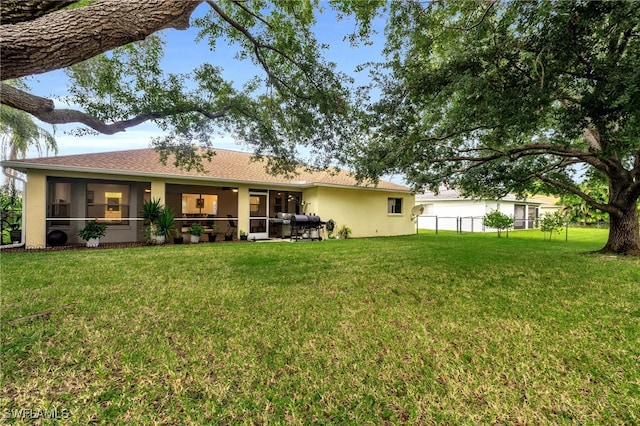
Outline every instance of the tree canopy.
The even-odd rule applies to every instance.
[[[2,80],[36,74],[64,68],[70,78],[68,102],[79,109],[57,109],[53,101],[2,83],[2,104],[27,112],[48,124],[77,123],[85,126],[79,132],[117,133],[147,121],[154,121],[165,133],[153,143],[165,157],[173,153],[177,163],[187,167],[198,166],[198,157],[192,148],[195,144],[209,148],[212,134],[221,132],[230,133],[239,141],[252,146],[257,154],[269,154],[280,161],[271,164],[276,171],[291,171],[298,161],[298,146],[309,147],[320,166],[328,164],[332,153],[353,131],[348,77],[336,72],[335,65],[323,59],[322,49],[311,30],[318,7],[314,1],[279,2],[147,0],[49,1],[2,1],[2,24],[0,28],[0,55]],[[162,39],[153,35],[165,28],[184,29],[191,24],[198,28],[200,41],[209,45],[212,55],[198,68],[182,74],[166,73],[161,67],[164,45]],[[216,62],[216,46],[220,43],[235,44],[238,58],[250,60],[262,71],[240,88],[222,77],[223,64]],[[192,11],[205,2],[209,10],[203,18],[191,19]],[[353,8],[345,2],[343,14],[359,7],[355,1]]]
[[[370,138],[354,146],[351,156],[361,176],[376,178],[385,173],[402,173],[416,189],[429,188],[435,191],[443,184],[458,188],[470,196],[502,196],[507,193],[530,194],[535,192],[572,193],[610,216],[611,228],[609,240],[604,250],[622,253],[640,253],[636,205],[640,190],[640,2],[580,1],[572,2],[534,1],[498,2],[457,1],[453,2],[392,2],[387,30],[387,63],[378,68],[377,85],[382,92],[381,100],[371,106],[367,122]],[[606,177],[610,189],[606,203],[585,193],[579,185],[579,176],[587,168],[596,169]]]

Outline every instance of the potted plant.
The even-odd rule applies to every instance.
[[[11,243],[15,243],[20,241],[22,236],[21,225],[22,227],[21,220],[21,215],[10,211],[8,216],[3,220],[5,227],[9,229],[10,241]]]
[[[156,243],[161,244],[165,242],[175,234],[175,224],[174,226],[175,216],[173,211],[170,207],[166,206],[160,209],[160,213],[155,221],[155,231],[154,231]]]
[[[240,236],[240,240],[245,240],[245,242],[248,238],[248,235],[246,231],[240,230],[239,234]]]
[[[162,211],[162,207],[161,203],[160,198],[156,198],[151,200],[144,203],[141,215],[143,219],[144,227],[144,233],[146,241],[150,243],[154,242],[157,233],[157,229],[156,222]]]
[[[214,223],[212,223],[211,228],[211,232],[209,235],[209,242],[215,242],[216,240],[218,230],[218,226]]]
[[[352,232],[352,230],[348,227],[345,225],[343,225],[337,232],[339,236],[340,239],[345,239],[349,238],[349,237]]]
[[[2,240],[0,244],[7,242],[12,243],[20,242],[22,235],[22,225],[21,221],[22,215],[22,198],[17,195],[17,192],[13,186],[8,187],[3,187],[2,192],[0,195],[0,218],[2,222],[0,224],[0,230],[2,230]],[[7,191],[5,194],[5,188]]]
[[[204,227],[199,223],[197,222],[193,222],[195,223],[192,223],[189,229],[189,233],[191,237],[190,239],[191,243],[197,243],[200,241],[200,237],[204,231]]]
[[[89,221],[85,227],[79,231],[78,235],[84,240],[86,240],[86,247],[96,247],[99,245],[99,241],[100,237],[104,236],[106,229],[106,225],[97,222],[97,220]]]

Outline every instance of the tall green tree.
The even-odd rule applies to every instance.
[[[199,158],[193,145],[209,147],[212,134],[224,132],[253,147],[257,155],[269,154],[280,160],[271,164],[276,171],[291,171],[301,157],[297,146],[307,146],[321,165],[329,163],[332,152],[353,133],[348,86],[350,79],[336,71],[335,65],[323,59],[321,46],[311,30],[320,8],[328,5],[311,0],[289,1],[195,1],[169,0],[23,1],[10,0],[2,2],[2,24],[0,28],[0,73],[2,80],[66,68],[71,81],[68,99],[77,109],[57,108],[51,100],[2,84],[2,103],[29,113],[47,123],[79,123],[85,131],[113,134],[147,121],[157,123],[166,135],[153,141],[165,158],[174,153],[176,164],[197,167]],[[165,72],[161,66],[164,44],[157,34],[162,30],[183,30],[192,25],[199,29],[198,41],[209,45],[211,53],[196,69],[180,74]],[[216,53],[219,43],[232,44],[237,50],[237,57],[256,67],[256,76],[244,85],[223,78],[224,64]],[[203,3],[207,9],[205,16],[192,20],[192,12]],[[357,2],[344,2],[341,14],[360,7]]]
[[[40,155],[50,152],[57,153],[57,144],[54,135],[42,127],[38,126],[30,115],[24,112],[0,104],[0,139],[2,155],[2,159],[15,159],[24,158],[31,147]]]
[[[387,63],[378,69],[377,86],[382,92],[381,100],[371,106],[368,125],[369,139],[354,145],[350,155],[361,176],[377,177],[385,173],[403,173],[415,188],[437,190],[442,183],[455,187],[472,196],[500,196],[509,192],[524,193],[534,191],[575,194],[593,207],[609,214],[611,224],[609,238],[602,252],[640,254],[640,243],[637,204],[640,193],[640,8],[640,2],[612,1],[479,1],[447,2],[396,1],[391,3],[388,26]],[[576,179],[576,169],[595,168],[605,177],[609,192],[609,199],[604,203],[583,190]]]
[[[24,158],[30,149],[35,149],[39,155],[45,154],[51,151],[57,154],[57,144],[53,134],[35,123],[32,116],[22,111],[0,104],[0,155],[3,160],[11,160]],[[14,81],[9,83],[13,86],[27,88],[21,81]],[[13,188],[15,183],[13,178],[10,178],[8,184]],[[11,175],[11,170],[7,173]]]

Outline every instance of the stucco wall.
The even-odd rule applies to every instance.
[[[303,191],[303,197],[306,203],[306,212],[318,214],[323,221],[334,220],[338,228],[345,225],[352,229],[352,237],[367,237],[401,235],[407,235],[415,232],[415,222],[410,220],[411,209],[415,204],[415,198],[413,194],[398,192],[327,187],[317,187]],[[388,198],[402,198],[402,214],[388,214]]]
[[[45,247],[46,243],[46,177],[45,173],[35,172],[29,174],[25,189],[25,208],[26,212],[25,223],[25,235],[26,241],[25,243],[28,248],[40,248]]]

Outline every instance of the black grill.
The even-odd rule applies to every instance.
[[[320,217],[315,215],[291,215],[290,219],[291,229],[291,238],[300,239],[321,240],[320,231],[324,226],[326,222],[321,221]]]

